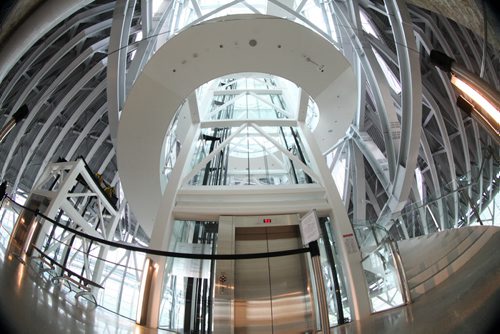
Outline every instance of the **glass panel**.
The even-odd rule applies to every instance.
[[[165,24],[162,30],[170,32],[167,36],[161,36],[162,38],[156,47],[157,49],[171,37],[181,30],[192,24],[228,15],[241,14],[252,14],[256,13],[273,15],[287,18],[305,26],[319,33],[333,43],[337,45],[337,35],[335,25],[332,5],[327,2],[305,1],[297,13],[297,8],[302,1],[292,1],[282,2],[279,7],[273,2],[266,0],[248,0],[244,1],[224,0],[199,0],[195,2],[191,1],[177,1],[172,4],[170,11],[176,14],[170,20],[166,20]],[[159,6],[154,4],[156,15],[160,15]],[[164,10],[169,6],[165,5],[160,9]]]
[[[36,261],[38,270],[44,269],[44,274],[48,279],[59,278],[50,282],[55,283],[59,281],[62,288],[77,292],[82,289],[76,286],[70,288],[70,284],[76,284],[75,282],[86,285],[84,280],[88,280],[101,287],[95,287],[94,295],[98,305],[123,316],[135,320],[142,272],[142,267],[145,257],[144,253],[131,251],[119,248],[103,245],[98,242],[77,235],[66,229],[52,224],[44,219],[39,219],[42,226],[39,237],[43,241],[42,254],[47,261],[43,263],[40,251],[34,249],[32,259]],[[62,214],[60,214],[60,223],[69,225],[73,223]],[[94,302],[90,295],[83,295],[82,297]],[[48,263],[52,263],[53,269],[48,268]],[[74,282],[72,283],[66,278],[68,275]],[[100,271],[103,275],[99,281],[94,280],[101,276]],[[3,223],[10,223],[4,218]]]
[[[372,312],[376,312],[385,310],[399,306],[404,304],[399,278],[391,249],[387,243],[385,243],[369,254],[363,259],[362,263],[367,282]]]
[[[374,223],[367,223],[363,224],[354,224],[354,229],[357,241],[361,245],[362,263],[369,294],[372,312],[376,312],[396,307],[405,304],[403,282],[399,272],[404,268],[399,268],[394,257],[397,249],[392,238],[393,234],[391,234],[384,228]]]

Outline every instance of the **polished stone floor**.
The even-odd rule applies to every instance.
[[[500,333],[500,276],[500,233],[497,233],[481,251],[458,272],[442,284],[417,300],[411,305],[374,315],[369,319],[334,328],[333,332],[338,334],[369,333]],[[0,259],[0,333],[136,333],[157,333],[157,331],[138,326],[133,321],[121,317],[85,301],[76,301],[72,292],[54,286],[15,259]]]
[[[11,259],[0,259],[0,333],[52,334],[63,333],[130,333],[139,334],[162,333],[164,332],[138,326],[131,320],[121,317],[81,298],[75,300],[74,293],[65,287],[55,286],[28,266],[20,263],[15,257]]]

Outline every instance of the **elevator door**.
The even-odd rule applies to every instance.
[[[314,324],[311,297],[308,291],[311,291],[306,262],[306,254],[300,254],[281,257],[246,260],[239,260],[235,263],[234,318],[234,328],[236,333],[313,333]],[[301,247],[299,230],[297,225],[287,225],[289,226],[265,227],[243,227],[235,229],[235,251],[240,254],[278,251],[296,249]]]

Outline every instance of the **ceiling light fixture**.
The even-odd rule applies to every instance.
[[[17,124],[27,116],[29,112],[29,110],[26,104],[23,104],[12,117],[5,125],[1,130],[0,128],[0,143],[2,143],[7,135],[9,134],[16,124]]]
[[[467,112],[483,126],[487,131],[491,133],[495,140],[500,143],[500,94],[495,90],[486,82],[475,74],[468,71],[456,64],[454,59],[441,52],[433,49],[430,54],[430,62],[451,75],[450,80],[452,84],[461,94],[458,99],[457,105]],[[467,105],[465,101],[471,106],[464,109],[463,106]]]

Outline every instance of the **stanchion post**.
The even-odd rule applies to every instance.
[[[137,308],[136,319],[136,323],[139,325],[146,325],[147,323],[148,315],[150,311],[149,307],[150,303],[149,299],[153,276],[155,269],[155,265],[153,261],[150,257],[146,257],[143,268],[141,283],[140,291]]]

